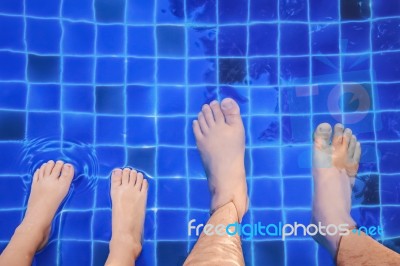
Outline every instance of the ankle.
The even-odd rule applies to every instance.
[[[112,238],[110,242],[110,254],[116,252],[128,257],[132,256],[136,260],[139,256],[142,250],[142,246],[141,242],[137,240],[133,237],[129,235],[119,234],[113,234]]]

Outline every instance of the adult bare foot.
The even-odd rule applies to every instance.
[[[110,242],[110,253],[106,265],[133,265],[140,253],[142,248],[142,237],[147,199],[148,185],[148,181],[144,179],[143,174],[125,167],[124,171],[120,169],[115,169],[112,174],[111,188],[112,210],[112,238]]]
[[[352,189],[356,175],[358,170],[361,153],[361,148],[360,144],[350,129],[344,129],[343,124],[336,124],[334,128],[334,134],[331,144],[332,130],[330,124],[324,123],[318,126],[314,134],[313,163],[313,170],[314,190],[312,222],[315,224],[321,223],[321,226],[347,224],[349,229],[356,225],[350,214],[351,208],[351,197]],[[318,242],[327,248],[333,256],[336,254],[341,235],[338,233],[333,235],[326,234],[326,235],[317,234],[314,238]]]
[[[245,135],[243,123],[240,114],[240,108],[234,100],[227,98],[222,101],[221,105],[216,101],[211,102],[210,105],[204,105],[198,116],[198,120],[194,120],[193,125],[193,130],[207,176],[212,197],[211,210],[214,211],[232,201],[235,206],[238,214],[238,221],[240,222],[248,208],[248,203],[247,188],[244,164],[245,142]]]
[[[74,167],[61,161],[54,162],[52,160],[42,165],[39,169],[35,171],[32,182],[32,186],[27,209],[25,216],[22,222],[16,230],[14,235],[7,247],[0,257],[0,265],[28,265],[37,251],[45,246],[48,240],[52,221],[56,212],[69,190],[74,174]]]

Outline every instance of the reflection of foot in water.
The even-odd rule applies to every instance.
[[[61,161],[50,161],[41,165],[40,169],[36,170],[33,177],[31,191],[25,216],[22,222],[16,230],[9,244],[0,257],[0,265],[30,265],[33,257],[37,251],[45,246],[48,240],[52,221],[57,210],[62,201],[68,193],[74,174],[74,167]]]
[[[323,123],[318,126],[314,134],[313,163],[314,190],[313,209],[313,223],[317,225],[320,221],[323,227],[332,224],[337,226],[340,224],[348,224],[350,228],[355,226],[355,221],[350,217],[351,205],[351,195],[354,182],[358,170],[361,153],[360,144],[350,129],[344,129],[342,124],[335,125],[332,138],[332,129],[329,124]],[[323,236],[319,234],[314,238],[329,250],[332,255],[336,254],[340,238],[339,234]]]
[[[135,260],[137,259],[142,249],[142,237],[147,199],[148,185],[148,181],[144,179],[143,174],[125,167],[125,170],[115,169],[112,174],[111,182],[112,216],[112,238],[110,242],[110,253],[106,265],[133,265]]]

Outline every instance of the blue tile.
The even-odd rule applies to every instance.
[[[124,132],[124,118],[122,117],[107,117],[97,116],[96,131],[96,139],[97,143],[105,144],[122,143],[124,142],[124,134],[121,132]]]
[[[44,0],[26,0],[25,6],[26,8],[26,14],[30,15],[39,16],[47,16],[58,17],[60,13],[60,1]]]
[[[287,176],[294,175],[306,175],[310,174],[311,170],[311,147],[303,146],[305,147],[287,147],[283,148],[283,161],[292,163],[290,165],[284,164],[283,167],[283,175]]]
[[[156,122],[154,118],[150,117],[129,117],[127,120],[127,143],[131,145],[153,145],[156,139],[155,124]]]
[[[235,0],[231,1],[225,0],[221,0],[218,2],[219,18],[219,22],[221,23],[238,22],[245,22],[247,19],[247,10],[248,6],[247,1],[243,0]]]
[[[63,93],[63,106],[64,110],[70,111],[81,112],[93,112],[94,108],[94,90],[92,86],[73,85],[64,86],[62,93]]]
[[[20,223],[24,214],[20,211],[0,211],[0,225],[2,229],[0,232],[0,239],[4,241],[9,241],[14,233],[15,230]]]
[[[209,190],[208,181],[204,179],[197,179],[193,180],[190,180],[190,193],[195,193],[200,196],[193,197],[189,197],[190,203],[190,207],[192,208],[203,209],[207,210],[210,208],[211,204],[211,198]]]
[[[315,255],[317,248],[317,244],[312,240],[309,240],[305,241],[290,241],[286,242],[286,250],[287,264],[290,265],[316,265],[316,260]]]
[[[69,83],[93,83],[94,60],[92,58],[84,57],[63,57],[63,81]]]
[[[187,228],[187,215],[185,211],[177,211],[161,210],[157,210],[157,222],[158,226],[157,235],[158,240],[187,240],[188,235]]]
[[[57,246],[57,242],[54,241],[54,242],[49,243],[40,251],[36,254],[34,258],[33,265],[42,265],[53,264],[51,265],[57,264],[58,250]]]
[[[356,52],[368,52],[370,48],[370,22],[353,22],[351,23],[344,23],[341,25],[342,29],[341,28],[342,34],[342,39],[341,43],[343,52],[351,53]]]
[[[312,59],[312,81],[313,83],[318,82],[338,82],[339,80],[339,59],[338,57],[330,56],[313,56]]]
[[[3,62],[0,66],[0,80],[24,80],[25,78],[25,66],[26,62],[25,55],[16,53],[6,52],[0,52],[0,61]]]
[[[21,178],[15,177],[0,177],[0,192],[2,196],[0,199],[0,205],[3,208],[21,208],[25,207],[25,203],[27,195],[27,190],[26,186]]]
[[[99,174],[104,175],[110,176],[111,171],[115,168],[117,167],[121,167],[126,164],[125,163],[125,148],[121,146],[122,147],[97,147],[96,150],[97,158],[99,162]],[[101,202],[105,205],[107,203]]]
[[[338,10],[339,1],[341,0],[311,0],[309,1],[310,19],[313,21],[333,21],[338,19]]]
[[[208,86],[206,87],[202,86],[194,87],[194,86],[189,88],[188,97],[188,109],[190,114],[197,116],[201,109],[204,104],[208,104],[209,103],[213,100],[217,99],[216,88],[213,86]]]
[[[95,9],[96,21],[101,22],[108,23],[123,22],[124,20],[124,13],[125,1],[123,0],[108,1],[106,0],[95,0]]]
[[[196,149],[189,149],[188,152],[188,169],[188,173],[190,177],[199,178],[205,178],[205,173],[200,155],[198,150]],[[193,135],[192,131],[191,133],[190,131],[190,135]]]
[[[309,44],[307,36],[308,36],[308,26],[301,24],[281,24],[281,31],[280,50],[281,54],[288,55],[305,55],[309,53]],[[297,43],[294,47],[293,43]]]
[[[307,1],[305,0],[301,0],[297,1],[280,1],[280,19],[283,20],[305,21],[307,20]]]
[[[269,0],[250,0],[250,18],[252,21],[256,20],[267,21],[274,20],[278,17],[277,12],[277,1]]]
[[[94,266],[98,266],[105,265],[107,259],[109,254],[109,244],[106,242],[96,242],[98,241],[94,242],[92,249],[93,259],[92,265]]]
[[[124,72],[125,65],[124,60],[123,58],[113,57],[108,57],[106,58],[98,58],[97,62],[96,75],[96,81],[97,83],[116,84],[116,83],[120,84],[124,83],[124,76],[125,70]]]
[[[94,50],[95,29],[94,24],[78,22],[71,22],[63,21],[63,52],[67,54],[93,54]]]
[[[391,109],[393,110],[397,109],[400,104],[400,90],[398,89],[400,84],[398,83],[395,83],[391,84],[376,84],[375,87],[375,95],[374,93],[375,102],[377,105],[377,109],[382,110],[387,110]]]
[[[28,69],[27,67],[29,81],[34,82],[56,82],[60,81],[60,58],[56,56],[41,56],[29,54],[28,61]]]
[[[23,140],[25,137],[26,124],[25,123],[25,114],[21,112],[5,111],[0,111],[0,140]]]
[[[15,159],[16,157],[17,159],[20,155],[22,148],[22,144],[20,143],[14,143],[0,142],[0,149],[3,153],[0,153],[0,174],[4,174],[17,173],[21,174],[22,172],[19,167],[17,167],[18,163]],[[12,118],[12,113],[11,116],[6,113],[2,115],[4,115],[8,117],[8,118]],[[7,130],[1,130],[0,132],[4,132]],[[9,138],[11,138],[8,136],[3,136]]]
[[[27,87],[25,83],[9,83],[6,85],[2,86],[2,88],[0,91],[0,108],[25,109],[26,101]]]
[[[382,204],[400,204],[400,188],[398,180],[399,179],[399,175],[381,175],[381,190],[386,192],[381,194],[382,200]]]
[[[127,89],[127,99],[137,99],[139,100],[135,100],[134,104],[130,104],[130,102],[128,102],[127,106],[127,110],[128,114],[154,114],[156,110],[154,106],[148,103],[154,102],[156,98],[155,93],[155,91],[153,87],[140,86],[128,86]],[[164,101],[158,101],[160,102],[158,103],[162,102]],[[159,98],[162,99],[164,98]]]
[[[185,176],[185,165],[181,162],[185,162],[185,149],[175,148],[160,147],[158,150],[158,159],[157,157],[158,165],[158,172],[159,176]]]
[[[215,84],[216,82],[216,73],[215,69],[216,67],[216,63],[214,59],[201,59],[199,60],[191,60],[189,61],[188,70],[188,82],[191,84]]]
[[[139,1],[129,0],[127,6],[127,20],[130,22],[153,23],[153,16],[154,12],[155,0],[143,1]]]
[[[183,0],[172,0],[174,1],[166,0],[158,0],[157,3],[156,18],[157,22],[162,23],[175,24],[182,23],[184,20],[184,4]]]
[[[115,86],[100,86],[96,88],[96,112],[106,114],[120,114],[124,113],[124,107],[125,103],[124,96],[124,91],[123,87]]]
[[[150,56],[155,54],[154,28],[147,26],[137,26],[133,27],[128,27],[127,33],[128,35],[128,49],[127,51],[129,55],[135,55]]]
[[[220,58],[218,63],[219,65],[219,84],[244,84],[245,82],[247,71],[247,67],[246,60],[239,58]],[[268,76],[266,76],[266,79],[258,81],[258,79],[263,77],[256,76],[257,72],[256,67],[260,67],[261,68],[263,64],[268,64],[268,62],[263,61],[259,60],[260,61],[250,63],[252,68],[254,68],[254,71],[252,71],[255,81],[254,82],[266,83],[263,85],[267,85],[268,79],[267,81]]]
[[[188,254],[187,253],[187,245],[186,241],[175,241],[173,242],[161,241],[157,243],[157,259],[158,261],[162,261],[165,266],[170,266],[183,265],[184,262]]]
[[[24,19],[16,17],[12,17],[0,16],[0,30],[2,33],[0,37],[0,49],[7,49],[24,50],[23,34],[24,36]]]
[[[65,17],[75,19],[82,19],[93,20],[94,16],[93,11],[93,0],[63,0],[62,3],[63,3],[62,12],[63,17]]]
[[[171,84],[183,84],[185,80],[184,81],[185,68],[185,64],[184,60],[161,59],[160,59],[158,61],[158,82],[160,83]]]
[[[29,92],[29,103],[28,108],[35,110],[58,110],[60,107],[60,86],[56,85],[31,85]]]
[[[98,178],[97,181],[96,192],[97,196],[96,201],[96,208],[107,208],[107,209],[111,207],[111,196],[109,195],[104,195],[105,192],[109,192],[111,187],[111,169],[106,176],[102,178]],[[123,163],[117,163],[113,165],[110,165],[113,170],[116,166],[121,166],[125,163],[121,162]],[[110,148],[111,149],[108,149],[112,151],[116,149]],[[107,149],[107,147],[106,147],[105,147],[100,150]],[[118,161],[116,159],[112,159],[114,161]],[[101,171],[99,171],[99,174],[102,174]],[[117,155],[112,154],[117,157],[119,155]],[[97,148],[96,151],[98,150]]]
[[[81,191],[80,192],[75,190],[72,190],[72,192],[69,197],[65,200],[65,202],[64,207],[63,205],[64,210],[73,209],[71,210],[84,209],[89,209],[93,208],[94,204],[94,191],[88,191],[90,190],[83,191],[85,192]],[[85,180],[81,179],[80,182],[74,182],[78,184],[74,186],[79,187],[79,184],[83,183],[84,183]]]
[[[87,223],[89,223],[93,221],[93,227],[91,228],[90,223],[89,226],[89,234],[91,229],[93,231],[93,239],[104,241],[110,241],[111,237],[112,220],[111,211],[112,210],[102,210],[100,211],[91,212],[87,212],[82,216],[86,216]]]
[[[380,169],[381,173],[399,173],[400,171],[400,165],[397,163],[400,159],[400,154],[396,151],[398,151],[400,147],[400,143],[379,143],[378,146],[379,156],[381,161],[380,164]]]
[[[370,77],[370,61],[369,56],[346,56],[342,58],[343,73],[342,75],[344,83],[345,82],[369,82],[371,78]]]
[[[187,202],[186,197],[187,199],[187,188],[185,179],[159,179],[158,182],[158,189],[157,193],[159,202],[159,208],[181,208],[186,206]]]
[[[76,212],[72,211],[70,212],[66,211],[68,212],[63,212],[62,216],[60,237],[67,239],[74,239],[91,240],[91,228],[92,218],[93,214],[92,211],[84,211]]]
[[[183,115],[185,112],[185,107],[187,103],[185,103],[185,88],[181,87],[158,87],[158,105],[157,110],[158,114],[163,115],[171,115],[175,114],[175,115],[179,114]]]
[[[257,85],[277,85],[278,78],[277,73],[278,73],[277,66],[277,58],[261,58],[249,59],[249,73],[251,80],[252,84]],[[246,76],[245,68],[239,70],[244,71],[243,78]],[[221,83],[221,78],[220,81]]]
[[[279,109],[279,101],[278,90],[275,88],[264,88],[258,89],[254,88],[250,90],[251,98],[251,108],[250,112],[254,114],[270,114],[277,113]]]
[[[279,140],[280,129],[279,124],[278,118],[274,116],[257,116],[251,118],[251,127],[248,133],[252,140],[252,145],[274,145],[278,144]]]
[[[284,246],[284,242],[282,241],[265,241],[261,242],[254,242],[254,253],[255,261],[266,265],[284,265],[285,251]]]
[[[187,30],[188,38],[187,36],[188,42],[187,40],[188,52],[189,56],[211,56],[216,55],[216,32],[213,28],[201,27],[193,27]]]
[[[400,12],[400,4],[398,1],[394,0],[387,0],[384,2],[377,0],[372,0],[371,3],[373,10],[374,17],[381,17],[394,16],[398,16]]]
[[[301,117],[297,116],[283,116],[282,119],[282,141],[285,143],[310,143],[312,135],[310,131],[310,117],[302,116]]]
[[[30,112],[28,117],[28,121],[27,137],[31,139],[47,137],[54,139],[60,138],[61,132],[61,118],[60,114],[56,113],[49,113],[39,112],[41,113]]]
[[[377,162],[376,149],[374,144],[369,144],[363,143],[361,144],[362,150],[361,158],[360,162],[359,173],[367,173],[379,171],[377,169]],[[381,170],[383,173],[382,169]]]
[[[364,20],[369,18],[371,13],[370,8],[370,0],[340,0],[341,2],[340,9],[341,7],[341,19],[344,20]]]
[[[94,124],[94,117],[90,115],[76,114],[65,114],[64,117],[64,138],[70,140],[78,141],[86,143],[92,143],[94,138],[93,134]]]
[[[341,112],[339,104],[332,107],[331,103],[339,102],[340,98],[338,97],[341,93],[341,86],[327,85],[320,85],[317,92],[313,97],[313,109],[314,113],[320,113]]]
[[[291,114],[300,113],[306,113],[310,112],[310,101],[309,97],[313,90],[309,87],[284,87],[280,88],[281,94],[281,109],[282,113],[293,113]]]
[[[292,58],[283,58],[279,61],[281,61],[281,79],[283,84],[309,84],[310,68],[310,62],[309,57],[294,57]]]
[[[115,25],[97,25],[97,53],[102,54],[120,54],[118,55],[124,54],[124,43],[125,45],[124,34],[125,34],[123,26]]]
[[[274,178],[263,178],[261,179],[254,179],[252,183],[252,198],[251,200],[252,206],[257,207],[266,208],[264,207],[273,208],[277,208],[281,207],[281,183],[280,179]],[[273,191],[276,193],[266,193],[269,191]]]
[[[92,260],[91,256],[88,256],[88,254],[91,254],[91,245],[92,245],[91,241],[63,241],[61,244],[61,248],[63,251],[60,255],[60,264],[67,265],[90,265]],[[68,254],[74,254],[74,256],[66,255]]]
[[[400,23],[400,19],[389,19],[385,20],[381,20],[373,23],[372,42],[374,52],[375,51],[396,50],[400,49],[400,41],[398,37],[400,33],[399,25]]]
[[[186,2],[186,10],[187,18],[193,22],[204,23],[215,23],[216,21],[216,9],[215,2],[206,0],[189,0],[187,1]]]
[[[253,171],[252,175],[255,176],[278,176],[279,174],[279,166],[280,162],[279,155],[279,149],[277,148],[260,148],[256,149],[252,149],[253,166]]]
[[[346,126],[351,128],[359,141],[367,140],[368,141],[372,141],[375,139],[374,122],[374,114],[372,113],[362,113],[358,114],[348,114],[344,116],[344,123]]]
[[[156,243],[154,242],[150,242],[144,241],[143,246],[142,252],[138,258],[135,263],[139,266],[152,265],[156,265],[155,259],[156,259],[154,254],[156,254],[156,247],[155,249]],[[102,266],[104,264],[103,262]]]
[[[22,14],[23,12],[23,0],[4,0],[0,2],[0,11],[5,13]]]
[[[399,235],[400,231],[398,227],[398,225],[400,222],[400,207],[396,206],[394,207],[384,207],[382,213],[383,217],[385,217],[384,222],[385,220],[384,235],[387,237],[396,237]]]
[[[128,59],[127,81],[130,83],[151,84],[153,84],[155,79],[155,60],[151,59],[133,58],[129,58],[131,59]]]
[[[185,52],[185,28],[178,26],[158,26],[157,29],[157,49],[159,56],[184,56]]]
[[[276,42],[278,34],[278,30],[277,25],[271,24],[258,24],[250,26],[249,32],[249,55],[277,55],[277,42]]]
[[[185,118],[181,117],[183,118],[173,117],[175,118],[159,118],[157,122],[158,124],[158,134],[159,144],[163,145],[184,145],[185,143],[185,131],[186,123]]]
[[[309,208],[312,204],[312,181],[311,177],[309,178],[292,178],[284,180],[284,193],[283,191],[284,199],[284,206],[289,207],[304,207]]]
[[[128,165],[133,165],[138,169],[141,171],[144,171],[147,175],[154,176],[155,174],[156,149],[152,147],[144,147],[142,148],[131,148],[127,149],[128,155],[127,153],[128,158],[127,159]]]
[[[61,29],[60,20],[53,20],[31,19],[27,19],[26,39],[27,47],[28,51],[32,52],[41,53],[60,53]]]
[[[247,39],[246,27],[242,26],[224,26],[219,28],[219,45],[218,49],[220,56],[243,56],[246,52],[246,37]]]
[[[373,61],[374,63],[373,68],[375,72],[376,77],[376,81],[397,81],[399,80],[400,70],[400,53],[396,52],[397,53],[383,53],[374,55]]]
[[[329,24],[327,25],[322,24],[318,25],[313,25],[312,30],[312,54],[335,54],[339,52],[339,24]]]

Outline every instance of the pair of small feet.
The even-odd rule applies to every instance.
[[[141,243],[147,198],[148,186],[148,181],[144,179],[143,174],[131,169],[126,168],[124,169],[115,169],[112,174],[111,183],[112,215],[112,241],[123,243],[126,248],[130,244],[132,253],[135,259],[138,257],[141,250]],[[33,177],[31,192],[28,202],[28,207],[23,221],[19,227],[22,230],[36,230],[35,235],[41,236],[38,240],[36,250],[39,250],[45,246],[48,240],[52,221],[57,210],[68,192],[74,176],[74,167],[70,164],[66,164],[62,161],[55,162],[51,160],[43,164],[35,173]]]

